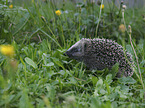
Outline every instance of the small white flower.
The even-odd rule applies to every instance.
[[[126,5],[122,5],[122,8],[125,9],[127,8]]]

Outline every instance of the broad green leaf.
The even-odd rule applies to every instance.
[[[8,30],[4,29],[4,33],[8,33]]]
[[[30,58],[26,57],[25,59],[26,63],[33,67],[35,70],[37,67],[36,63],[32,60]]]
[[[134,78],[128,77],[123,77],[119,78],[120,83],[125,84],[132,84],[136,83],[136,80],[132,79]]]
[[[54,63],[53,62],[49,62],[51,63],[47,63],[46,65],[43,65],[43,67],[49,67],[54,66]]]
[[[91,76],[91,79],[94,86],[95,86],[98,80],[98,78],[94,76]]]
[[[77,84],[76,78],[75,80],[74,77],[70,77],[69,79],[72,84]]]
[[[116,63],[112,68],[110,72],[112,74],[112,78],[114,78],[118,72],[119,67],[119,63]]]
[[[110,86],[110,84],[112,81],[112,74],[108,74],[106,77],[106,81]]]
[[[97,88],[101,88],[103,85],[103,80],[101,79],[99,79],[96,85]]]

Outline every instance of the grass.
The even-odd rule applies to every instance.
[[[63,2],[56,2],[52,0],[46,2],[40,0],[33,2],[29,1],[24,3],[16,3],[12,2],[14,8],[9,8],[9,5],[7,1],[0,1],[0,9],[2,10],[0,13],[0,44],[10,44],[14,46],[15,50],[15,56],[12,58],[5,56],[0,53],[0,108],[7,108],[15,107],[26,108],[42,108],[46,107],[51,108],[53,107],[58,108],[74,108],[72,107],[81,108],[88,108],[89,107],[94,108],[98,107],[103,108],[114,108],[118,107],[123,108],[127,107],[131,108],[133,107],[138,108],[145,107],[144,89],[145,77],[145,33],[144,28],[145,22],[143,16],[145,12],[144,9],[145,7],[137,9],[128,8],[124,10],[124,18],[122,15],[122,8],[116,7],[113,3],[105,4],[105,8],[101,11],[99,5],[88,2],[71,3],[71,1]],[[131,77],[114,78],[114,73],[119,66],[115,65],[110,72],[108,69],[100,71],[98,70],[92,71],[88,71],[84,64],[68,58],[63,55],[63,54],[69,47],[82,38],[99,38],[106,38],[114,40],[123,46],[127,51],[131,53],[134,61],[135,67],[134,75]],[[122,24],[126,25],[125,32],[121,32],[118,27]],[[55,13],[56,10],[61,10],[61,15],[57,16]],[[132,33],[129,32],[128,25],[131,26]]]

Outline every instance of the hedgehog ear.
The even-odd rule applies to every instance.
[[[87,48],[89,44],[88,41],[85,40],[83,44],[84,49],[83,47],[84,51],[87,49]]]
[[[88,42],[87,39],[83,38],[81,40],[82,47],[82,51],[86,50],[87,46],[88,46]]]

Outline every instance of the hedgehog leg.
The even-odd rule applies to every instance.
[[[126,75],[122,74],[124,73],[124,68],[122,67],[120,67],[118,72],[117,75],[118,79],[119,78]]]

